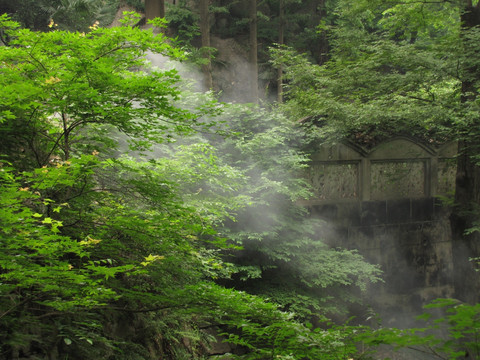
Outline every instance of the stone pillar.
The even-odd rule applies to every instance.
[[[359,187],[359,199],[362,201],[369,201],[371,197],[371,190],[370,192],[371,184],[371,164],[370,160],[366,158],[362,158],[360,164],[360,169],[359,174],[360,172]]]
[[[427,181],[429,186],[426,190],[426,196],[430,197],[434,197],[437,195],[438,183],[438,156],[432,156],[426,164],[430,163],[427,169]]]

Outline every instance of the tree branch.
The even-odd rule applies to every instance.
[[[449,3],[453,3],[453,1],[451,0],[419,0],[417,1],[386,1],[387,4],[403,4],[407,5],[412,4],[436,4]],[[471,2],[471,0],[466,0],[469,1]]]
[[[20,306],[21,306],[30,301],[33,298],[27,296],[25,299],[18,303],[14,305],[10,308],[1,314],[0,315],[0,319],[7,315],[13,311]]]
[[[432,103],[435,101],[433,100],[427,99],[414,96],[405,94],[399,94],[402,96],[407,98],[424,102],[428,103]]]
[[[103,307],[103,309],[118,311],[122,311],[132,313],[141,313],[154,312],[169,309],[185,307],[191,304],[182,304],[184,305],[168,306],[160,306],[151,308],[143,309],[132,309],[117,307]]]

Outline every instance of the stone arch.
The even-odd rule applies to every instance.
[[[310,203],[335,203],[341,201],[358,201],[432,198],[438,195],[443,195],[451,192],[454,187],[456,143],[449,143],[437,148],[428,145],[416,139],[405,136],[399,136],[383,142],[368,151],[350,142],[343,142],[331,145],[321,146],[311,157],[310,166],[306,172],[307,178],[312,185],[314,192],[314,197]]]
[[[321,146],[312,156],[312,161],[358,161],[367,155],[365,151],[360,147],[350,142],[341,142],[334,144]]]
[[[431,157],[435,155],[435,150],[412,138],[402,136],[390,139],[380,144],[370,151],[368,158],[370,163],[369,174],[370,188],[369,199],[376,200],[428,197],[431,190],[430,180],[431,168]]]
[[[403,136],[390,139],[381,143],[369,151],[368,157],[371,159],[405,159],[426,158],[432,156],[437,152],[434,149],[415,139]]]

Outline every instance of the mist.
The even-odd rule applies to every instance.
[[[237,268],[229,280],[220,280],[222,284],[259,295],[276,299],[279,288],[297,293],[299,299],[307,300],[318,309],[323,308],[318,315],[327,315],[340,322],[355,314],[357,323],[371,324],[372,312],[384,324],[405,329],[419,324],[414,319],[423,312],[423,306],[436,297],[451,295],[451,291],[439,277],[432,279],[424,265],[420,265],[420,257],[424,256],[423,262],[438,261],[426,255],[426,251],[448,253],[443,239],[428,251],[424,244],[426,238],[438,233],[437,225],[432,225],[433,218],[425,218],[426,224],[420,227],[387,222],[379,207],[372,207],[366,203],[359,213],[352,211],[355,207],[338,204],[315,205],[315,191],[303,176],[311,161],[300,145],[305,134],[302,127],[294,125],[275,109],[266,110],[255,104],[242,103],[243,96],[228,103],[216,103],[217,114],[203,116],[198,122],[215,125],[186,136],[174,138],[145,152],[131,154],[139,159],[150,160],[168,159],[182,162],[187,173],[198,174],[199,180],[178,178],[178,188],[186,204],[208,211],[214,209],[220,216],[216,219],[218,233],[233,244],[241,246],[243,250],[225,251],[226,259]],[[148,54],[147,59],[153,67],[163,71],[175,69],[182,79],[179,84],[183,97],[176,102],[177,106],[192,110],[215,98],[215,94],[205,88],[201,71],[193,66],[156,54]],[[295,297],[283,303],[284,311],[300,309]],[[216,173],[208,172],[203,165],[210,166],[206,153],[215,158]],[[440,273],[445,274],[452,268],[448,261],[440,265]],[[421,241],[405,243],[404,238],[413,236]],[[333,276],[335,266],[343,267],[342,274]],[[396,213],[395,204],[390,202],[389,213]],[[225,181],[232,186],[219,185]],[[417,246],[416,255],[410,253]],[[441,224],[443,220],[436,220],[435,224]],[[188,160],[189,155],[198,160]],[[329,303],[334,299],[335,306]]]

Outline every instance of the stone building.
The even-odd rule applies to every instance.
[[[326,240],[332,245],[358,250],[369,261],[380,265],[384,273],[384,283],[372,286],[368,300],[373,308],[392,321],[398,320],[398,314],[420,313],[424,305],[434,298],[453,296],[452,271],[452,254],[448,202],[453,195],[455,184],[455,157],[457,150],[457,143],[449,143],[437,148],[426,145],[412,138],[398,137],[382,143],[368,151],[348,143],[322,147],[313,155],[306,176],[313,188],[315,196],[302,204],[310,208],[312,216],[323,218],[333,230],[328,232],[332,237]]]

